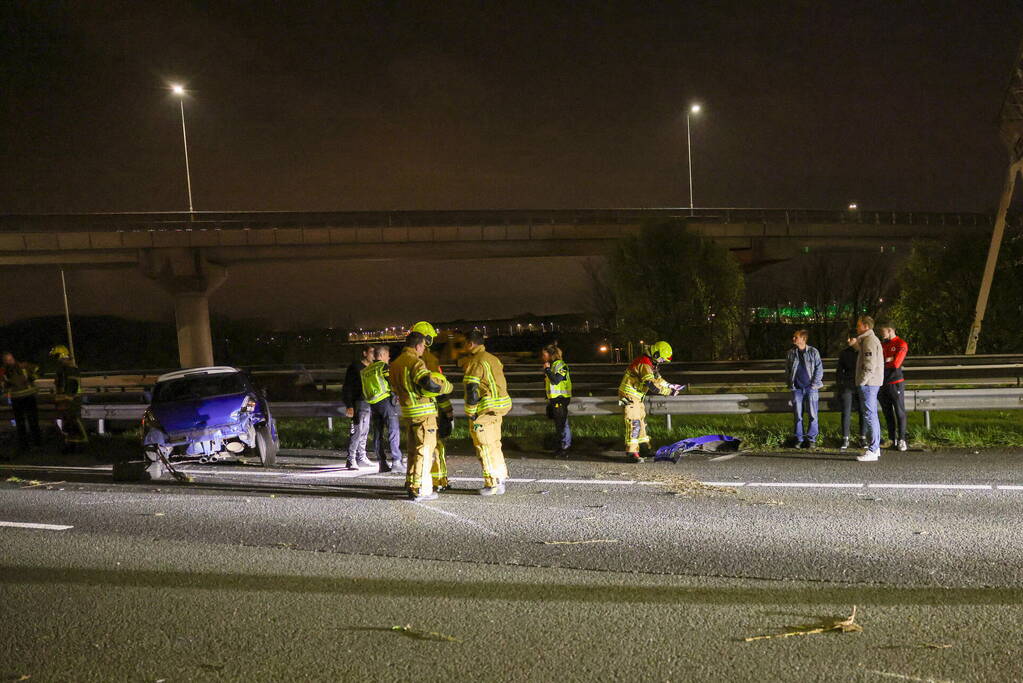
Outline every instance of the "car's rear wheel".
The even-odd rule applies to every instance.
[[[272,439],[270,430],[268,425],[262,425],[256,429],[256,447],[262,464],[266,467],[271,467],[275,465],[278,447]]]

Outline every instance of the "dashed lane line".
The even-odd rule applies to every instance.
[[[6,521],[0,521],[0,527],[23,528],[28,529],[61,531],[71,529],[74,527],[70,525],[44,524],[40,523],[14,522]]]

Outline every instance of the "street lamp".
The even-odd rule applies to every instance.
[[[186,93],[184,86],[180,84],[171,84],[171,90],[173,94],[179,98],[183,140],[184,154],[186,170],[186,178],[189,206],[189,212],[194,213],[193,205],[188,154],[187,137],[183,104],[184,97]]]
[[[694,208],[693,193],[692,158],[691,145],[690,122],[691,116],[701,113],[701,105],[697,103],[693,103],[690,107],[686,114],[687,134],[688,170],[690,204],[691,214]]]

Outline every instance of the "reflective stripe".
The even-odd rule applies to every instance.
[[[572,397],[572,385],[569,368],[563,360],[555,360],[551,365],[551,372],[566,377],[562,382],[555,384],[551,384],[550,378],[545,374],[545,387],[547,398]]]
[[[361,370],[360,374],[363,393],[366,402],[372,405],[377,403],[389,397],[391,393],[389,383],[387,377],[387,365],[381,361],[377,361],[367,366]]]

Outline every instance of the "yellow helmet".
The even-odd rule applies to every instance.
[[[666,363],[672,360],[673,351],[671,346],[667,342],[659,341],[650,346],[650,355],[657,363]]]
[[[51,348],[49,352],[49,356],[54,357],[61,359],[70,359],[70,353],[67,347],[63,345],[56,345]]]
[[[451,393],[453,391],[453,387],[449,380],[440,372],[430,372],[430,380],[441,387],[440,392],[423,391],[423,396],[434,397]]]
[[[426,337],[426,346],[431,346],[434,340],[438,335],[437,331],[432,324],[426,321],[420,321],[413,325],[410,331],[422,334]]]

